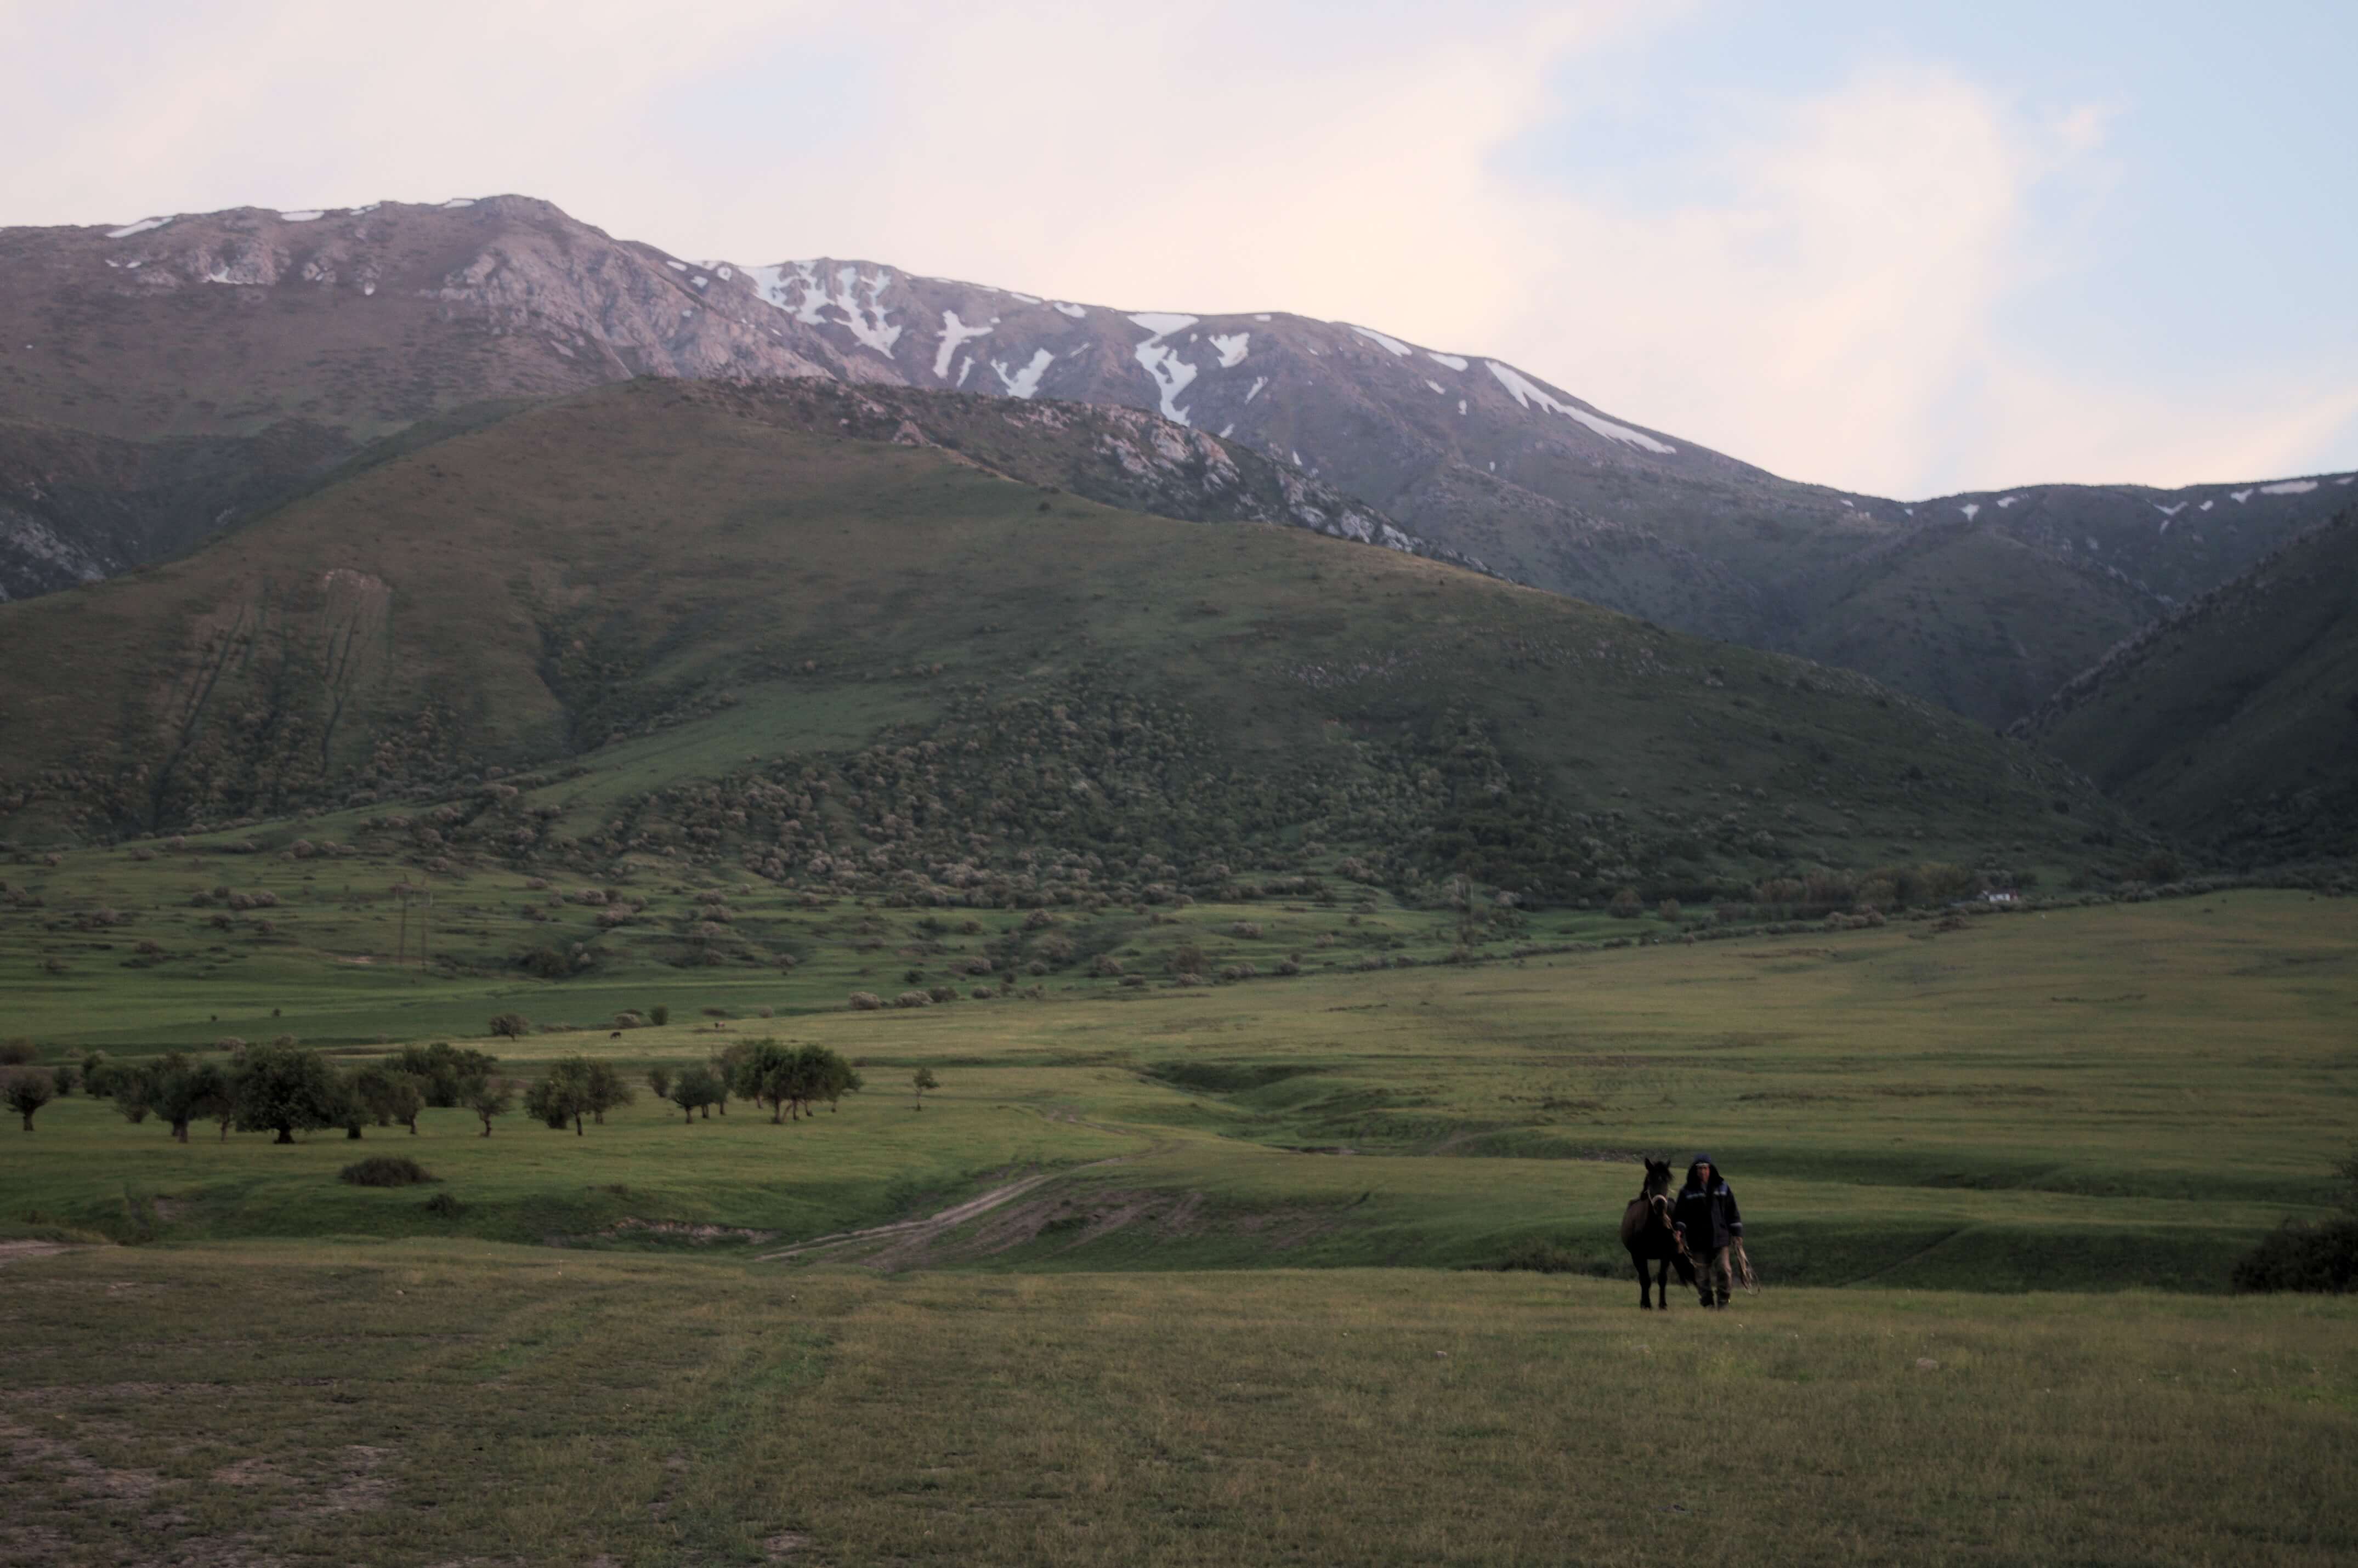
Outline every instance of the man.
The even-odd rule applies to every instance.
[[[1691,1164],[1674,1206],[1673,1224],[1700,1269],[1701,1305],[1725,1307],[1730,1299],[1733,1281],[1729,1249],[1744,1234],[1736,1199],[1708,1154],[1698,1154]]]

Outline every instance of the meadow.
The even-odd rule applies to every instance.
[[[941,962],[917,909],[797,909],[794,917],[878,925],[877,950],[832,949],[789,971],[645,968],[566,982],[335,964],[310,946],[204,985],[157,969],[36,978],[12,1014],[50,1061],[281,1029],[352,1065],[429,1036],[492,1051],[516,1077],[583,1052],[641,1074],[763,1035],[830,1045],[860,1065],[866,1088],[795,1123],[741,1102],[692,1122],[646,1092],[579,1136],[508,1115],[488,1139],[466,1110],[282,1146],[200,1122],[187,1145],[78,1094],[0,1136],[0,1295],[16,1353],[0,1360],[11,1497],[0,1552],[27,1562],[2328,1562],[2358,1547],[2342,1498],[2358,1480],[2358,1315],[2346,1300],[2229,1296],[2232,1260],[2275,1225],[2320,1214],[2358,1125],[2358,905],[2299,893],[2241,892],[1602,949],[1594,941],[1639,927],[1577,912],[1534,919],[1482,963],[1442,962],[1459,934],[1430,911],[1194,905],[1134,927],[1128,978],[1061,976],[981,1001],[852,1012],[840,999],[867,968]],[[1684,1159],[1703,1147],[1730,1173],[1766,1287],[1725,1314],[1639,1314],[1613,1231],[1643,1151]],[[1178,948],[1304,954],[1298,976],[1183,986],[1163,961]],[[384,1191],[337,1181],[347,1161],[388,1152],[416,1158],[438,1180]],[[1373,930],[1411,967],[1363,968],[1315,936]],[[568,1026],[492,1041],[475,1021],[511,1007]],[[603,1014],[663,1000],[672,1022],[615,1031]]]

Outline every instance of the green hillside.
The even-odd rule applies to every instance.
[[[632,851],[752,868],[774,880],[940,891],[998,866],[1043,887],[1224,881],[1233,869],[1337,866],[1398,887],[1454,874],[1542,900],[1708,895],[1818,866],[2069,867],[2131,853],[2124,817],[2050,761],[1855,676],[1700,640],[1433,562],[1273,525],[1184,524],[1114,510],[939,446],[812,434],[792,410],[743,389],[644,382],[581,394],[386,457],[180,561],[1,610],[0,823],[20,841],[197,828],[341,807],[368,814],[416,863],[604,866]],[[377,810],[402,800],[447,800],[431,826]],[[1053,406],[989,405],[1009,430]]]
[[[2120,799],[2164,825],[2255,863],[2358,854],[2358,512],[2347,514],[2296,540],[2247,574],[2151,629],[2077,679],[2025,727],[2040,743],[2075,762]]]

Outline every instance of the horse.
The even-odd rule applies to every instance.
[[[1667,1281],[1671,1268],[1675,1266],[1684,1284],[1693,1289],[1697,1278],[1694,1266],[1672,1222],[1670,1192],[1672,1176],[1671,1162],[1649,1158],[1643,1160],[1646,1174],[1639,1195],[1627,1206],[1620,1227],[1620,1238],[1632,1258],[1640,1286],[1640,1310],[1652,1309],[1651,1292],[1660,1292],[1661,1308],[1668,1310]],[[1655,1264],[1653,1278],[1649,1277],[1649,1262]]]

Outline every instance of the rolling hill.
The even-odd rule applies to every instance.
[[[2358,855],[2358,510],[2348,512],[2284,546],[2255,568],[2147,630],[2074,680],[2020,730],[2082,768],[2125,802],[2174,830],[2251,863]]]
[[[936,889],[990,873],[1216,883],[1236,867],[1352,868],[1406,888],[1457,874],[1534,900],[1709,895],[1810,868],[1945,861],[1973,869],[2080,866],[2129,847],[2127,821],[2071,773],[2025,747],[1849,673],[1714,643],[1412,555],[1256,522],[1188,523],[1101,505],[1066,483],[1113,415],[1074,406],[949,400],[969,423],[925,436],[877,398],[873,440],[827,430],[817,410],[868,393],[637,381],[534,406],[350,469],[334,482],[178,560],[0,609],[1,818],[16,838],[148,831],[427,800],[379,819],[426,865],[471,857],[595,869],[627,852],[746,866],[773,879]],[[1154,421],[1145,444],[1189,432]]]
[[[2330,514],[2350,475],[2163,491],[2047,485],[1906,503],[1801,483],[1603,411],[1504,361],[1411,343],[1376,328],[1271,311],[1212,317],[1053,299],[840,257],[760,264],[690,260],[606,234],[537,200],[504,196],[292,214],[254,209],[145,219],[111,229],[0,229],[0,594],[21,598],[164,557],[330,475],[337,463],[415,422],[491,400],[555,395],[642,374],[725,381],[795,378],[1130,407],[1227,438],[1319,481],[1441,554],[1478,560],[1499,575],[1699,633],[1836,662],[1996,726],[2020,716],[2095,651],[2249,567],[2282,539]],[[158,449],[134,461],[110,443]]]

